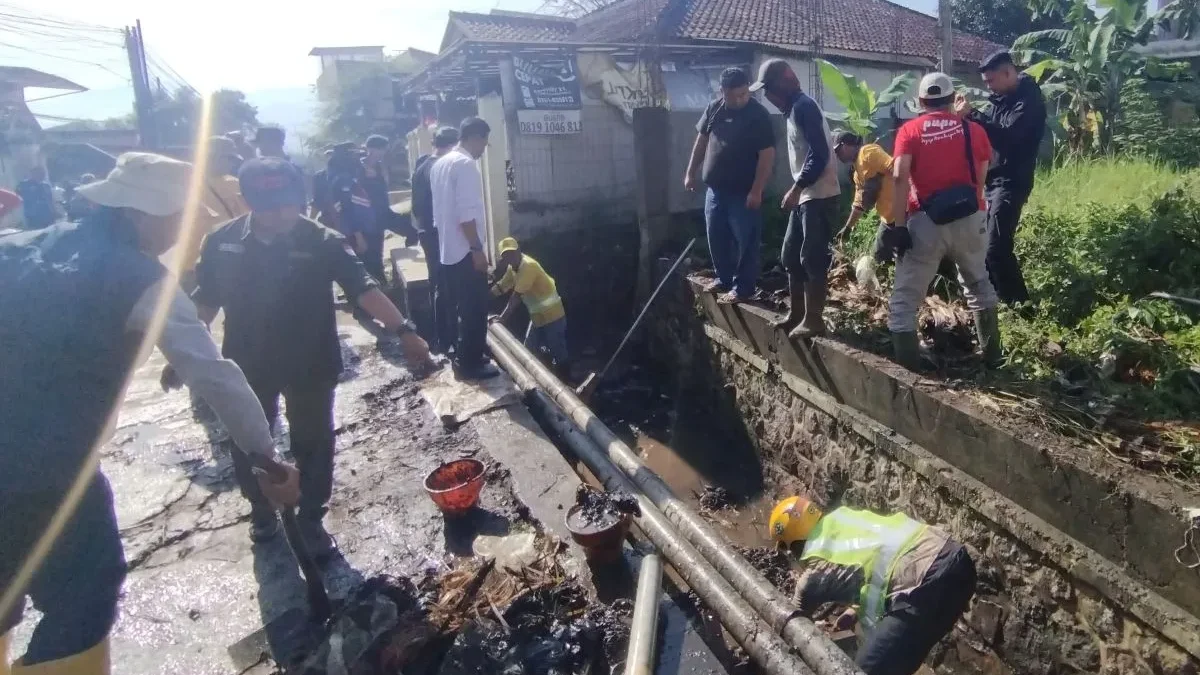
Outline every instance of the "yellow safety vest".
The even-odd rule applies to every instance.
[[[869,511],[841,507],[827,514],[817,523],[805,545],[801,559],[818,559],[839,565],[857,567],[862,570],[864,582],[860,590],[860,606],[859,619],[865,631],[869,633],[883,616],[885,609],[885,601],[898,561],[904,553],[910,551],[924,533],[928,526],[899,513],[889,516],[881,516]]]

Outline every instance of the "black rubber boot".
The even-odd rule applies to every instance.
[[[1004,360],[997,312],[994,308],[974,312],[975,328],[985,366],[989,368],[998,368],[1004,364]]]
[[[894,359],[896,363],[913,372],[920,372],[920,354],[919,341],[916,331],[912,332],[893,332],[891,335],[894,353]]]
[[[773,321],[771,325],[786,332],[790,331],[800,323],[805,314],[805,283],[789,272],[788,278],[789,282],[789,304],[790,308],[787,314]]]
[[[814,283],[809,283],[804,286],[805,312],[803,320],[795,329],[790,332],[789,337],[802,339],[822,336],[827,332],[823,317],[823,313],[827,292],[826,286]]]

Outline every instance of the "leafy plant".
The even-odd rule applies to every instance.
[[[910,72],[903,73],[897,76],[879,93],[874,92],[866,82],[837,68],[834,64],[822,59],[816,60],[825,90],[833,96],[846,112],[825,112],[829,120],[841,123],[844,127],[867,139],[873,139],[877,128],[876,116],[882,110],[904,98],[917,81],[917,74]]]
[[[1077,155],[1089,151],[1108,152],[1112,147],[1115,129],[1119,127],[1123,110],[1121,96],[1125,84],[1134,77],[1170,78],[1187,71],[1187,63],[1165,63],[1141,53],[1137,48],[1146,44],[1162,17],[1149,15],[1145,3],[1138,0],[1096,0],[1095,7],[1086,0],[1034,0],[1031,4],[1036,16],[1061,17],[1069,28],[1033,31],[1020,36],[1014,43],[1015,56],[1020,62],[1030,64],[1025,72],[1042,83],[1043,94],[1057,103],[1061,124],[1066,132],[1065,142],[1070,152]]]

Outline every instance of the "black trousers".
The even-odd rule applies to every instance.
[[[110,486],[98,471],[73,514],[28,584],[23,590],[43,615],[35,628],[24,658],[26,665],[61,659],[90,649],[106,637],[115,623],[121,586],[127,572]],[[0,589],[7,589],[32,548],[52,518],[65,494],[65,490],[0,495],[0,512],[4,518],[4,527],[0,529]],[[21,621],[25,602],[23,596],[18,596],[17,602],[0,621],[0,634],[6,633]]]
[[[387,281],[384,265],[384,253],[383,249],[384,239],[384,231],[376,233],[364,233],[366,244],[366,251],[360,256],[366,269],[379,283],[381,287],[386,287]]]
[[[442,266],[450,293],[451,306],[457,321],[457,339],[455,361],[460,368],[469,369],[479,367],[485,362],[484,351],[486,340],[489,293],[486,273],[478,271],[473,267],[471,255],[467,255],[463,260],[455,264]]]
[[[318,383],[284,387],[266,386],[252,382],[252,386],[259,399],[268,420],[273,426],[279,412],[279,397],[282,393],[286,403],[286,415],[289,427],[290,448],[300,474],[301,497],[299,507],[299,517],[318,521],[324,516],[332,491],[335,439],[333,406],[336,383]],[[243,495],[251,502],[253,512],[257,515],[265,515],[274,509],[261,491],[250,460],[244,454],[234,452],[233,456],[236,476]]]
[[[942,551],[932,565],[924,582],[905,598],[899,600],[877,624],[858,653],[856,662],[866,675],[911,675],[917,671],[933,647],[952,630],[957,620],[966,610],[974,593],[977,579],[975,565],[964,547],[951,541]]]
[[[986,261],[990,279],[1000,299],[1009,305],[1027,301],[1029,297],[1019,262],[1014,251],[1015,235],[1023,208],[1032,190],[1032,186],[1006,182],[991,185],[987,192],[988,211],[987,220],[988,243]]]
[[[440,262],[440,247],[439,236],[436,230],[431,228],[419,234],[419,241],[424,253],[427,268],[431,307],[433,315],[433,339],[435,350],[445,354],[457,339],[456,325],[457,321],[454,311],[445,271]]]

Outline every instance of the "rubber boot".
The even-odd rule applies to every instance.
[[[788,277],[789,283],[789,297],[790,309],[786,315],[773,321],[772,325],[786,332],[790,331],[800,323],[805,314],[805,283],[794,275],[789,273]]]
[[[974,312],[975,327],[985,366],[989,368],[997,368],[1003,365],[1004,361],[997,310],[994,308]]]
[[[823,318],[823,309],[825,305],[827,290],[824,284],[807,283],[804,290],[805,304],[805,313],[802,323],[790,332],[789,337],[802,339],[822,336],[826,333],[826,329]]]
[[[64,658],[32,665],[24,665],[19,661],[12,666],[12,675],[110,675],[111,671],[109,655],[109,641],[107,637],[101,642],[85,651]]]
[[[914,332],[892,332],[891,336],[893,346],[895,362],[905,368],[913,372],[920,372],[920,352],[918,334]]]

